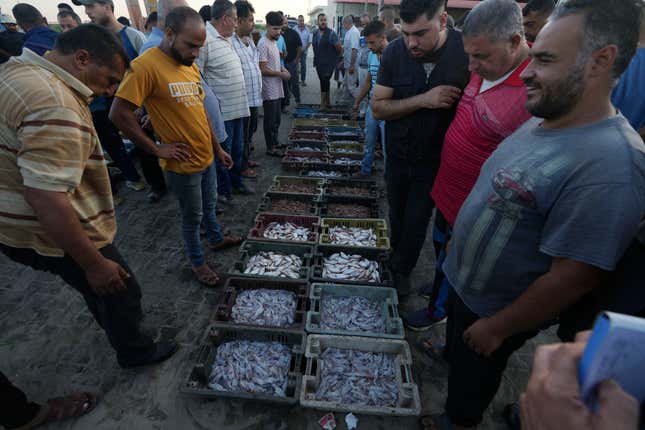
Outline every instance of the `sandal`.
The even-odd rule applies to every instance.
[[[87,392],[76,392],[63,397],[54,398],[47,401],[47,404],[42,406],[35,418],[30,422],[13,430],[30,430],[45,424],[81,417],[93,410],[97,402],[97,395]]]
[[[193,267],[191,268],[195,276],[199,282],[207,286],[215,286],[219,283],[220,279],[218,275],[208,266],[205,264],[197,268]]]
[[[249,168],[250,169],[245,170],[240,173],[240,176],[247,178],[257,178],[257,174],[253,169]]]
[[[420,417],[420,423],[423,430],[454,430],[455,427],[445,413],[435,414],[425,415]]]
[[[221,241],[213,245],[208,245],[212,251],[217,251],[225,249],[240,244],[243,240],[243,238],[239,236],[231,234],[227,234]]]

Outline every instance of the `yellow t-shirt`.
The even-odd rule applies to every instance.
[[[211,132],[203,103],[204,95],[198,65],[184,66],[155,47],[148,50],[134,60],[119,87],[116,96],[126,100],[138,106],[144,106],[149,114],[153,128],[163,143],[185,143],[191,147],[192,157],[187,161],[180,161],[172,159],[159,159],[162,169],[181,174],[192,174],[206,169],[213,161],[213,149]]]

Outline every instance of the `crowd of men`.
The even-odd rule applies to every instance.
[[[586,339],[575,334],[589,328],[602,308],[645,317],[644,271],[645,247],[645,36],[642,0],[561,0],[532,0],[523,9],[513,0],[484,0],[455,23],[447,13],[445,0],[401,0],[397,25],[393,8],[384,8],[378,18],[344,16],[342,39],[329,25],[325,14],[317,16],[317,29],[308,29],[301,15],[293,30],[281,11],[267,13],[265,33],[258,39],[251,2],[219,0],[197,12],[183,0],[159,0],[157,12],[146,19],[146,35],[115,17],[113,0],[72,0],[83,7],[91,23],[85,25],[69,5],[59,4],[58,20],[62,33],[52,31],[37,8],[22,2],[2,17],[0,103],[0,250],[12,261],[57,275],[80,293],[114,348],[119,366],[129,368],[163,362],[178,349],[173,339],[154,341],[141,330],[141,288],[114,244],[118,181],[107,172],[105,152],[133,190],[149,189],[148,200],[154,204],[170,191],[177,201],[185,251],[197,281],[215,287],[220,277],[206,262],[201,236],[204,232],[208,250],[216,251],[239,244],[243,240],[220,225],[216,213],[238,194],[254,194],[246,179],[256,176],[252,150],[261,110],[267,156],[282,156],[279,128],[282,114],[292,97],[298,104],[307,75],[307,52],[312,46],[322,107],[331,107],[331,79],[340,71],[343,96],[356,116],[365,110],[365,153],[359,177],[372,175],[377,141],[383,150],[392,248],[390,265],[401,300],[415,293],[428,297],[428,306],[404,316],[407,328],[421,331],[445,323],[445,345],[424,343],[427,354],[450,364],[445,412],[420,419],[424,429],[476,428],[497,391],[509,357],[541,330],[559,323],[558,334],[566,344],[539,348],[527,392],[504,412],[510,428],[638,428],[638,403],[613,382],[599,386],[600,409],[593,414],[582,403],[575,373]],[[0,372],[0,426],[30,429],[48,422],[81,416],[97,404],[94,393],[76,393],[36,405]],[[411,279],[432,220],[432,238],[437,260],[435,277],[429,284],[413,287]],[[122,137],[133,143],[142,173],[137,169]]]

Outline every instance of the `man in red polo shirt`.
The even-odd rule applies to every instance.
[[[526,87],[519,76],[529,62],[529,47],[523,33],[521,8],[514,0],[486,0],[473,9],[467,18],[462,31],[465,51],[469,56],[470,81],[464,91],[458,106],[456,115],[447,132],[442,150],[440,167],[430,195],[437,206],[433,236],[437,253],[437,266],[434,283],[421,289],[430,299],[429,307],[407,315],[404,319],[408,328],[417,331],[425,330],[437,323],[445,320],[444,305],[449,287],[444,280],[441,266],[445,257],[445,245],[450,237],[451,230],[460,208],[477,180],[482,165],[502,141],[532,116],[525,108],[527,97]]]

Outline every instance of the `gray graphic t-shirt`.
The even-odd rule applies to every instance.
[[[549,271],[553,256],[567,258],[612,271],[637,231],[639,223],[645,215],[645,144],[623,116],[617,116],[583,127],[554,130],[540,128],[541,120],[536,118],[529,120],[511,136],[504,140],[483,166],[476,184],[461,209],[455,224],[452,242],[444,267],[447,278],[466,305],[479,316],[490,316],[514,301],[539,277]]]

